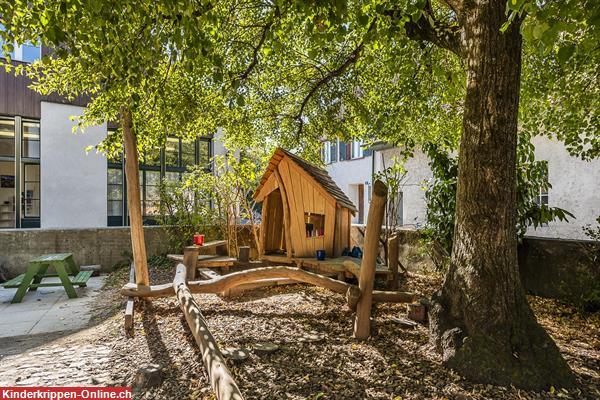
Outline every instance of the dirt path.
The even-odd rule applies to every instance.
[[[556,340],[572,368],[576,371],[581,387],[567,392],[537,393],[486,385],[471,384],[442,367],[437,356],[429,352],[427,344],[427,328],[401,329],[391,318],[405,312],[402,305],[379,305],[375,311],[375,337],[362,343],[352,339],[351,313],[345,309],[343,297],[318,288],[296,285],[256,291],[239,298],[227,300],[214,295],[198,295],[197,299],[211,328],[221,347],[250,347],[259,342],[268,341],[280,344],[280,351],[262,355],[252,351],[249,360],[229,365],[246,399],[493,399],[600,398],[600,316],[583,316],[568,306],[537,298],[530,299],[539,318]],[[157,299],[136,311],[134,338],[127,339],[122,332],[123,299],[112,289],[107,289],[103,302],[98,308],[94,326],[69,336],[32,346],[20,354],[9,355],[0,361],[0,386],[7,384],[77,384],[130,385],[138,367],[155,362],[163,366],[165,378],[162,386],[136,394],[139,399],[213,399],[195,344],[174,299]],[[439,279],[412,275],[406,286],[425,294],[429,293],[439,285]],[[153,275],[153,282],[170,279],[171,270]],[[323,335],[322,341],[305,340],[314,331]],[[113,278],[116,287],[125,279],[125,273]]]

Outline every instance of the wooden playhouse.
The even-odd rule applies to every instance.
[[[333,181],[326,171],[279,147],[274,153],[255,193],[254,197],[257,202],[262,204],[262,220],[260,234],[261,253],[262,258],[280,261],[303,257],[315,257],[317,250],[325,250],[327,257],[339,257],[345,248],[350,248],[350,235],[351,219],[357,210],[351,201]]]

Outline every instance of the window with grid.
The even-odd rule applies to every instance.
[[[40,164],[34,164],[24,163],[23,168],[23,188],[22,213],[24,218],[40,218]]]
[[[9,157],[15,157],[15,123],[13,119],[0,119],[0,156]]]
[[[107,179],[108,185],[107,190],[107,208],[108,216],[123,216],[123,173],[122,168],[108,168],[107,173]]]
[[[40,158],[40,125],[38,122],[24,121],[22,123],[22,157],[29,158]]]

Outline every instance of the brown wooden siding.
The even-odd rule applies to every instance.
[[[7,116],[18,116],[36,119],[40,119],[41,115],[41,101],[46,101],[56,103],[84,106],[87,104],[87,99],[77,99],[74,101],[69,101],[62,97],[57,95],[43,96],[29,88],[31,81],[27,76],[16,76],[12,73],[8,73],[2,68],[0,68],[0,115]],[[13,62],[14,66],[20,62]]]

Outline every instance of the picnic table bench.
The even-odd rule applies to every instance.
[[[14,303],[20,303],[28,290],[34,291],[39,287],[50,287],[63,286],[69,298],[77,298],[77,294],[73,286],[85,287],[93,272],[94,271],[80,271],[73,259],[72,253],[59,253],[57,254],[49,254],[38,257],[29,262],[26,272],[2,284],[6,288],[16,288],[18,289],[11,302]],[[43,279],[49,277],[58,277],[61,282],[43,282]],[[56,274],[48,274],[47,271],[50,266],[54,267]]]

